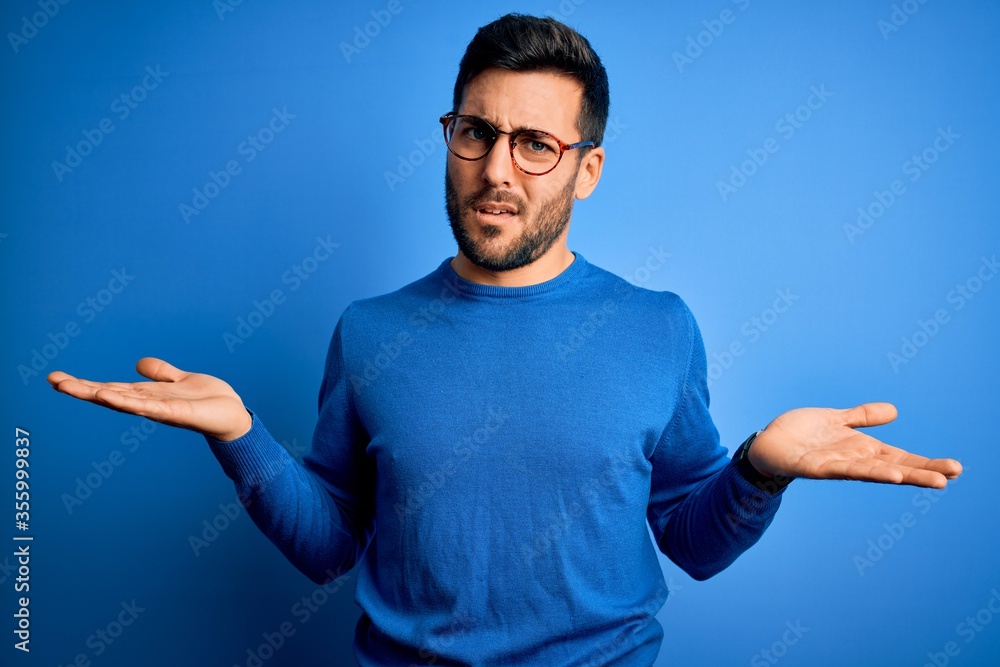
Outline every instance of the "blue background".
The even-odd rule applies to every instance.
[[[31,654],[13,650],[13,546],[0,550],[2,665],[66,665],[82,654],[96,665],[240,665],[285,621],[296,629],[266,665],[352,664],[354,575],[304,623],[292,606],[317,588],[292,568],[244,515],[224,517],[236,494],[199,436],[60,396],[43,379],[51,369],[99,380],[135,380],[134,362],[147,354],[227,379],[284,444],[300,454],[311,438],[323,359],[334,323],[350,301],[390,291],[427,273],[456,251],[443,209],[443,151],[437,117],[448,110],[459,59],[477,27],[510,10],[560,17],[588,37],[608,67],[612,96],[605,173],[593,197],[575,206],[569,245],[593,263],[652,289],[680,293],[699,320],[712,367],[712,411],[729,448],[780,413],[799,406],[845,407],[878,399],[895,403],[900,417],[872,434],[921,454],[957,457],[967,470],[945,493],[845,481],[795,481],[763,540],[726,571],[700,584],[661,557],[673,594],[658,616],[666,635],[657,665],[925,665],[994,665],[1000,663],[1000,620],[986,605],[1000,596],[997,389],[1000,282],[982,262],[1000,251],[996,214],[998,3],[908,1],[895,7],[887,0],[812,4],[721,0],[651,4],[578,0],[454,5],[403,0],[392,15],[386,3],[245,2],[224,12],[203,1],[165,3],[69,2],[35,32],[22,22],[41,10],[37,2],[4,2],[2,139],[3,428],[26,427],[32,438]],[[222,337],[276,288],[287,297],[245,342],[229,347]],[[241,170],[187,223],[180,211],[232,159]],[[4,541],[13,537],[13,434],[1,456]],[[316,249],[318,236],[341,245],[295,288],[282,278]],[[240,144],[269,124],[276,108],[294,116],[250,162]],[[133,601],[144,610],[109,646],[91,638]],[[896,181],[905,189],[858,235],[845,230]],[[118,98],[142,84],[148,67],[166,72],[123,119]],[[96,131],[102,140],[68,173],[52,167]],[[914,181],[906,163],[926,150],[935,161]],[[214,521],[223,528],[196,553],[190,541]],[[778,149],[760,166],[745,162],[771,138]],[[735,169],[751,174],[724,197],[718,187]],[[65,503],[88,477],[101,483],[78,503]],[[664,267],[644,272],[652,248],[671,254]],[[778,289],[797,297],[783,313],[770,312]],[[115,270],[134,276],[118,294],[106,292]],[[918,333],[939,309],[948,319],[929,336]],[[39,375],[20,373],[50,343]],[[788,113],[805,118],[792,133],[777,123]],[[959,303],[953,291],[960,284],[979,291]],[[805,109],[813,86],[831,95]],[[78,306],[89,298],[106,300],[100,312]],[[67,324],[79,326],[78,336],[59,338]],[[960,623],[979,612],[979,631]],[[742,343],[742,355],[725,357],[733,342]],[[114,131],[97,132],[106,117]]]

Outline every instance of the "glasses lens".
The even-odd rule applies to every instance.
[[[474,118],[458,116],[454,119],[449,127],[448,146],[458,155],[467,159],[477,159],[485,155],[491,148],[496,138],[491,128],[483,121]]]
[[[543,132],[535,131],[526,131],[518,134],[515,140],[514,153],[515,160],[520,167],[530,173],[543,173],[553,168],[559,160],[561,153],[560,145],[554,137]]]

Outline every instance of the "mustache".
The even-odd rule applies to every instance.
[[[502,190],[498,190],[487,187],[477,192],[465,197],[464,204],[470,207],[478,207],[487,204],[509,204],[515,206],[519,213],[524,209],[521,199],[512,193]]]

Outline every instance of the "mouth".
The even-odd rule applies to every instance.
[[[477,217],[481,222],[495,224],[503,224],[508,222],[514,218],[517,214],[517,209],[511,205],[499,203],[488,202],[483,204],[472,206],[475,212]]]

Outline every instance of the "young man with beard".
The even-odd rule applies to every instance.
[[[55,372],[48,377],[55,388],[72,396],[202,433],[258,525],[292,563],[316,582],[328,581],[361,563],[355,597],[363,612],[355,631],[355,655],[362,665],[458,664],[481,665],[652,665],[664,634],[655,617],[667,594],[647,522],[661,551],[697,580],[716,575],[757,541],[776,513],[786,484],[795,477],[863,480],[941,488],[962,471],[958,461],[913,455],[854,430],[894,420],[895,408],[883,402],[843,409],[802,408],[783,414],[746,440],[731,460],[709,415],[705,352],[697,323],[680,296],[635,287],[566,247],[573,200],[587,198],[599,182],[605,154],[601,144],[608,111],[608,84],[601,62],[583,36],[553,20],[510,14],[480,29],[461,61],[451,112],[441,118],[449,150],[445,173],[446,209],[459,251],[426,276],[387,295],[353,301],[339,318],[328,352],[312,451],[299,466],[224,381],[146,357],[136,369],[154,382],[100,384]]]

